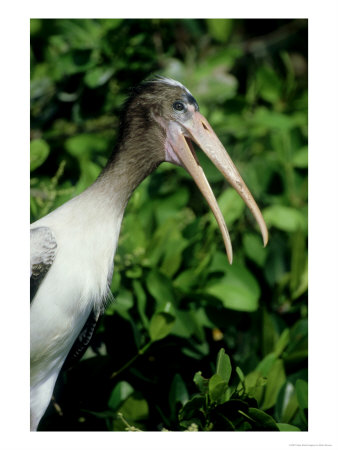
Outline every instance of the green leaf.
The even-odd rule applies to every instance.
[[[30,171],[33,171],[44,163],[47,158],[49,154],[49,146],[47,142],[45,140],[41,139],[36,139],[30,142]]]
[[[275,363],[277,359],[277,355],[274,353],[270,353],[257,365],[256,370],[257,371],[263,376],[266,377],[271,369],[272,367]]]
[[[297,168],[299,168],[306,169],[308,166],[308,147],[303,147],[295,153],[292,159],[293,166]]]
[[[231,375],[232,369],[230,359],[228,355],[226,354],[224,349],[222,347],[219,352],[217,358],[216,369],[216,373],[227,383],[229,382]]]
[[[174,376],[170,389],[169,394],[169,402],[171,409],[173,413],[176,413],[176,407],[177,403],[181,403],[183,406],[189,399],[189,395],[185,384],[180,374],[176,373]]]
[[[169,302],[174,303],[175,298],[171,282],[166,276],[156,270],[152,270],[148,275],[146,279],[146,283],[148,290],[151,294],[156,300],[159,305],[163,305]]]
[[[85,83],[91,88],[95,88],[103,85],[111,78],[115,71],[113,67],[99,66],[101,67],[96,67],[86,72],[84,79]]]
[[[130,265],[132,260],[137,260],[135,254],[143,254],[147,245],[147,237],[144,230],[141,226],[135,227],[136,215],[131,213],[127,215],[123,221],[121,233],[120,244],[120,252],[126,256]]]
[[[121,274],[117,267],[115,265],[112,281],[110,287],[111,292],[114,294],[119,291],[120,287],[121,279]]]
[[[245,377],[244,385],[245,383],[245,389],[249,397],[254,398],[255,398],[258,404],[261,404],[264,392],[264,387],[267,383],[267,379],[261,375],[261,373],[257,371],[254,371],[250,373]]]
[[[308,322],[305,318],[296,322],[290,331],[290,340],[289,344],[286,349],[284,357],[288,363],[290,362],[299,364],[302,361],[307,358],[308,352]]]
[[[30,34],[33,35],[38,34],[40,31],[42,27],[42,19],[30,19]]]
[[[175,278],[174,282],[174,286],[184,292],[189,292],[194,286],[198,281],[198,276],[195,269],[189,269],[182,272],[179,272],[177,277]]]
[[[284,368],[283,360],[277,359],[269,371],[267,375],[267,383],[265,387],[265,391],[264,400],[261,409],[266,410],[274,406],[277,400],[279,392],[284,383],[286,379]]]
[[[235,369],[238,376],[241,382],[244,383],[245,381],[245,376],[243,372],[239,366],[236,366],[236,369]]]
[[[211,273],[216,272],[220,272],[224,273],[225,269],[229,266],[227,258],[225,252],[216,251],[213,255],[210,263],[208,259],[208,263],[206,268],[207,268],[210,274]]]
[[[208,181],[211,185],[216,182],[219,182],[224,180],[224,178],[222,174],[216,167],[203,151],[199,151],[198,154],[198,159]]]
[[[134,392],[134,389],[128,382],[124,381],[119,381],[112,391],[108,401],[108,405],[110,409],[116,410],[121,404],[123,402]]]
[[[122,317],[129,321],[129,315],[128,311],[133,305],[133,296],[132,292],[126,289],[122,288],[118,293],[116,296],[116,300],[114,302],[110,303],[109,307],[107,309],[107,315],[111,314],[115,311]]]
[[[80,162],[81,176],[76,186],[76,194],[80,193],[95,181],[99,174],[101,170],[100,166],[94,162],[93,161],[85,160],[81,160]]]
[[[205,403],[205,399],[204,395],[198,394],[194,395],[191,399],[187,401],[183,407],[179,412],[179,418],[180,422],[184,420],[188,420],[194,418],[195,418],[201,415],[201,412],[204,416]]]
[[[260,294],[260,287],[256,280],[244,266],[233,264],[232,266],[228,267],[226,276],[214,282],[206,288],[206,293],[210,294],[220,299],[225,307],[240,311],[246,311],[250,312],[255,311],[258,307],[258,302]]]
[[[246,233],[243,237],[243,241],[244,249],[246,256],[256,263],[258,266],[262,267],[264,264],[268,254],[265,248],[264,248],[260,237],[254,234],[250,233]]]
[[[222,283],[218,283],[212,286],[207,289],[207,293],[208,293],[220,299],[223,303],[224,307],[235,310],[239,311],[254,312],[258,307],[258,301],[256,297],[249,291],[243,286],[243,287],[226,282]]]
[[[134,279],[141,278],[143,273],[142,268],[142,267],[138,265],[135,265],[130,268],[126,270],[125,269],[125,273],[126,277]]]
[[[248,411],[248,416],[255,421],[258,426],[259,424],[259,428],[265,431],[279,431],[279,430],[276,423],[272,417],[264,412],[256,408],[250,408],[249,406]]]
[[[290,287],[292,294],[292,299],[297,298],[294,296],[299,294],[302,290],[307,289],[308,260],[307,255],[307,236],[305,232],[300,230],[292,234],[291,243],[292,247],[291,248],[291,266],[290,283]]]
[[[129,318],[127,312],[133,305],[134,304],[133,295],[129,290],[122,288],[118,293],[116,297],[116,301],[113,302],[109,305],[109,309],[111,309],[118,312],[121,316],[128,320]]]
[[[139,314],[144,326],[148,329],[149,322],[148,318],[146,314],[146,309],[147,297],[142,285],[141,284],[138,280],[133,280],[132,284],[137,300],[137,306]]]
[[[298,401],[300,408],[304,410],[308,408],[308,386],[307,382],[299,378],[296,382],[296,392]]]
[[[207,19],[206,22],[207,22],[208,30],[211,36],[216,40],[220,42],[225,43],[228,41],[232,31],[233,25],[233,20],[231,19]]]
[[[96,152],[103,153],[107,150],[109,141],[101,135],[97,134],[90,134],[84,133],[68,138],[65,142],[65,147],[69,154],[81,160],[91,158]]]
[[[224,381],[222,377],[216,373],[210,378],[209,383],[209,389],[210,401],[214,403],[221,404],[228,400],[227,396],[227,392],[228,382]]]
[[[234,426],[233,431],[252,431],[253,429],[252,425],[247,421],[243,421],[245,422],[241,422],[236,428]],[[240,413],[242,413],[241,410]],[[245,414],[244,416],[246,416]]]
[[[291,130],[297,126],[297,124],[291,115],[287,115],[276,111],[272,111],[272,110],[265,107],[260,107],[256,108],[255,113],[252,119],[252,122],[257,128],[252,130],[255,134],[260,135],[266,134],[267,131],[278,131],[278,132]]]
[[[280,356],[288,344],[290,339],[290,331],[287,327],[282,333],[275,347],[274,352],[277,355],[275,356]]]
[[[283,422],[290,423],[294,417],[299,407],[297,399],[294,385],[289,381],[287,381],[282,388],[279,393],[275,409],[277,417]]]
[[[173,237],[167,241],[167,245],[165,247],[164,257],[161,266],[161,272],[165,274],[169,277],[172,277],[176,273],[180,266],[182,261],[182,253],[185,248],[189,245],[189,241],[183,238],[183,236],[179,233],[177,233],[177,238]]]
[[[306,231],[307,227],[307,217],[298,209],[293,208],[288,206],[278,205],[274,205],[264,209],[263,214],[265,220],[268,226],[273,226],[283,231],[290,232],[295,232],[299,230],[303,230]]]
[[[100,23],[105,30],[114,30],[120,26],[123,21],[123,19],[102,19],[101,18]]]
[[[147,419],[149,414],[149,409],[147,401],[143,398],[136,394],[131,394],[123,404],[119,411],[123,414],[123,416],[128,422],[131,421],[133,422]]]
[[[149,328],[149,332],[151,341],[155,341],[160,340],[167,336],[170,333],[175,322],[175,317],[168,313],[164,312],[160,312],[155,314],[152,318],[150,322]]]
[[[265,307],[263,310],[262,325],[262,350],[264,355],[269,354],[274,351],[277,342],[279,338],[275,323],[272,315],[268,313]]]
[[[271,66],[266,65],[262,65],[257,69],[256,74],[257,88],[258,92],[263,99],[274,104],[281,97],[282,82],[281,80]]]
[[[228,188],[218,197],[217,201],[219,205],[221,211],[226,220],[227,225],[230,226],[237,220],[242,216],[245,208],[245,204],[243,200],[233,188]],[[212,215],[214,224],[216,224],[216,219]]]
[[[189,192],[187,188],[182,187],[169,195],[165,197],[161,197],[156,203],[155,215],[159,224],[163,224],[169,219],[177,217],[178,212],[187,204],[189,196]]]
[[[202,394],[204,395],[208,392],[209,384],[209,379],[203,378],[201,370],[194,375],[193,381],[197,386]]]
[[[178,309],[175,313],[176,317],[176,321],[171,333],[183,338],[189,339],[194,333],[198,339],[203,341],[205,337],[204,333],[203,328],[198,322],[193,311],[186,311]]]
[[[293,425],[288,424],[284,423],[277,423],[277,425],[280,431],[302,431],[299,428]]]
[[[307,259],[304,265],[304,269],[299,278],[299,283],[297,287],[292,293],[292,300],[294,300],[298,298],[305,293],[308,289],[308,262]]]

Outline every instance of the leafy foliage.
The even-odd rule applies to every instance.
[[[264,249],[252,218],[239,197],[202,153],[198,157],[211,184],[228,225],[234,248],[234,265],[228,264],[217,224],[185,170],[164,163],[139,186],[129,202],[122,227],[111,289],[115,300],[110,303],[89,350],[79,364],[59,377],[54,400],[41,424],[40,430],[267,430],[294,431],[307,429],[307,59],[307,22],[302,20],[171,20],[77,19],[47,20],[33,19],[31,25],[31,221],[38,219],[83,190],[95,180],[114,146],[118,124],[118,113],[130,87],[153,73],[180,79],[196,97],[202,111],[227,149],[261,208],[270,232],[270,244]]]

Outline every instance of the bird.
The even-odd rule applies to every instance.
[[[229,232],[212,190],[197,157],[193,142],[201,149],[243,199],[255,218],[261,231],[264,247],[268,241],[268,231],[260,210],[223,145],[200,110],[196,100],[188,89],[180,82],[167,77],[157,76],[145,80],[132,89],[122,109],[116,144],[105,167],[91,186],[50,213],[31,224],[30,231],[31,257],[30,356],[30,409],[31,431],[37,431],[39,423],[49,405],[57,378],[66,361],[81,356],[90,341],[99,317],[103,314],[113,274],[114,262],[122,220],[127,203],[136,187],[163,162],[169,162],[182,167],[190,174],[214,214],[222,235],[228,259],[232,264],[233,254]]]

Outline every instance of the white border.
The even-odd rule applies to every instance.
[[[1,224],[2,286],[0,299],[1,305],[1,351],[0,406],[1,422],[0,447],[9,450],[30,449],[34,450],[75,449],[171,449],[175,446],[199,449],[214,448],[231,450],[242,449],[276,450],[302,446],[337,448],[337,342],[337,277],[337,215],[338,169],[337,146],[338,24],[337,2],[328,0],[317,2],[291,0],[275,1],[213,1],[194,3],[172,0],[159,6],[160,2],[127,2],[123,5],[110,1],[81,2],[60,0],[56,2],[36,1],[23,1],[1,2],[1,58],[0,83],[2,94],[0,106],[1,122]],[[29,355],[28,322],[29,307],[27,299],[28,285],[28,240],[29,160],[29,18],[76,17],[131,17],[142,18],[157,17],[298,18],[309,18],[310,76],[310,112],[309,121],[310,143],[310,403],[310,431],[301,433],[152,433],[79,433],[28,433],[28,375]]]

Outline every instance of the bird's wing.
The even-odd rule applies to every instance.
[[[78,360],[82,357],[89,345],[92,337],[97,325],[99,319],[103,311],[98,308],[93,308],[77,339],[74,343],[63,365],[62,370],[65,370],[71,367]]]
[[[31,252],[30,261],[30,297],[31,303],[40,285],[52,264],[55,258],[57,247],[56,239],[52,231],[47,227],[38,227],[30,230],[30,248]]]

